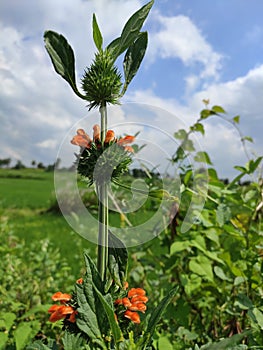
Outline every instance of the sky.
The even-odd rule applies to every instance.
[[[253,157],[262,156],[263,134],[262,112],[263,108],[263,0],[213,0],[156,0],[143,29],[148,31],[149,41],[146,55],[137,75],[131,83],[122,101],[122,106],[109,111],[109,123],[121,132],[139,132],[138,143],[149,142],[148,152],[142,153],[142,159],[149,168],[159,166],[175,152],[176,142],[172,135],[181,127],[187,128],[195,122],[204,106],[203,99],[209,99],[209,106],[220,105],[227,111],[226,118],[232,118],[240,114],[239,128],[242,136],[251,136],[255,142],[247,144],[247,153]],[[74,134],[77,127],[81,127],[91,133],[92,125],[99,122],[98,113],[88,111],[85,102],[77,97],[68,85],[54,70],[44,46],[43,33],[49,29],[63,34],[74,49],[78,84],[85,68],[90,65],[96,51],[92,38],[92,14],[95,13],[106,45],[119,36],[126,21],[132,14],[147,2],[142,0],[8,0],[0,3],[0,139],[0,158],[12,157],[13,165],[18,159],[30,167],[32,160],[46,164],[53,164],[58,156],[66,157],[61,149]],[[232,125],[221,118],[216,116],[204,121],[206,136],[197,138],[199,149],[207,151],[220,177],[233,177],[238,173],[233,167],[248,162],[240,140],[240,134]],[[68,143],[66,151],[73,155],[76,149]],[[117,65],[122,72],[122,63],[120,59]],[[160,146],[161,152],[153,149]],[[149,110],[155,111],[151,117]]]

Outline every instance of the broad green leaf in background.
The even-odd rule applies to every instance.
[[[45,46],[53,64],[55,71],[65,79],[69,84],[77,95],[82,98],[85,98],[85,96],[81,95],[77,88],[76,84],[75,73],[75,62],[74,53],[71,47],[64,36],[53,31],[49,30],[44,32],[44,36]]]
[[[14,334],[15,341],[16,345],[16,350],[23,350],[28,342],[37,334],[40,328],[40,322],[38,321],[31,321],[33,322],[22,323],[15,329]]]
[[[152,311],[145,333],[144,333],[142,338],[138,341],[138,345],[142,350],[146,349],[147,345],[150,343],[156,327],[164,311],[178,291],[178,287],[176,287],[171,290],[166,297],[164,297],[157,307]]]
[[[137,39],[132,44],[128,49],[125,55],[123,64],[124,70],[125,81],[122,93],[121,94],[123,95],[127,89],[128,86],[136,74],[144,57],[146,50],[148,42],[148,37],[147,32],[143,32],[139,34]]]
[[[93,39],[96,46],[98,50],[98,51],[102,51],[103,39],[102,35],[99,28],[96,18],[96,16],[97,15],[93,14],[93,19],[92,23],[93,31]]]
[[[201,151],[199,151],[199,153],[198,151],[194,157],[194,159],[196,162],[200,162],[205,163],[211,165],[212,165],[212,163],[209,156],[207,152]]]

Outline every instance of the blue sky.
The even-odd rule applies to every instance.
[[[146,103],[169,112],[151,121],[154,126],[172,134],[178,129],[181,120],[187,126],[194,122],[203,106],[202,99],[210,99],[212,105],[221,105],[227,110],[229,119],[238,114],[241,118],[240,127],[243,134],[254,138],[254,144],[248,144],[248,151],[258,155],[262,154],[263,144],[262,107],[263,85],[263,24],[262,20],[263,4],[262,0],[212,0],[156,0],[144,27],[149,33],[149,46],[142,65],[122,102]],[[48,0],[44,1],[24,0],[11,0],[0,3],[0,75],[2,86],[0,93],[1,149],[0,158],[11,157],[14,162],[19,159],[28,165],[34,160],[49,164],[54,162],[63,138],[71,133],[77,122],[85,116],[87,117],[80,126],[89,129],[89,116],[84,102],[76,97],[68,86],[54,71],[44,47],[43,34],[46,29],[51,29],[63,34],[75,50],[77,75],[80,77],[85,67],[90,64],[95,50],[91,35],[91,25],[92,13],[95,12],[106,44],[119,35],[126,20],[147,1],[137,0]],[[243,165],[247,160],[242,149],[237,131],[228,124],[218,118],[205,122],[206,137],[198,140],[202,149],[208,151],[221,177],[231,177],[235,175],[234,165]],[[149,119],[130,115],[126,122],[149,123]],[[117,112],[111,123],[124,122]],[[153,128],[148,137],[155,138]],[[160,141],[165,143],[165,137],[158,136]],[[162,160],[154,159],[151,164],[155,162],[159,164]],[[96,121],[96,117],[90,119]]]

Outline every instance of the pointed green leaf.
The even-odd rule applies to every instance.
[[[138,37],[135,41],[129,48],[126,53],[123,64],[124,70],[125,82],[122,94],[123,95],[127,89],[128,86],[136,74],[139,68],[145,54],[148,42],[148,37],[147,32],[142,32],[144,33],[140,33]]]
[[[101,292],[97,289],[95,285],[93,283],[93,286],[101,303],[102,303],[104,310],[107,316],[114,340],[116,344],[124,340],[123,335],[121,330],[118,324],[115,319],[114,312],[113,302],[110,293],[105,296],[103,296]]]
[[[203,119],[205,119],[212,115],[216,114],[217,113],[209,109],[203,109],[200,114],[200,118]]]
[[[245,136],[243,137],[242,137],[241,141],[248,141],[252,143],[253,143],[253,138],[252,138],[249,136]]]
[[[207,152],[204,152],[200,151],[199,153],[198,151],[194,157],[194,159],[197,163],[198,162],[204,163],[212,165],[212,163],[209,156]]]
[[[75,75],[75,61],[73,49],[71,47],[64,36],[53,31],[49,30],[44,33],[45,46],[53,64],[55,71],[65,79],[69,84],[77,95],[82,98],[86,98],[78,91],[76,84]]]
[[[128,256],[128,252],[126,247],[122,241],[118,238],[110,231],[109,232],[109,247],[108,251],[109,257],[109,270],[113,280],[115,281],[115,283],[121,287],[123,287],[123,285],[126,280],[127,270]]]
[[[190,127],[190,130],[196,132],[200,132],[203,136],[205,133],[205,132],[203,124],[199,123],[198,123],[194,124],[194,125]]]
[[[141,339],[138,343],[139,349],[141,345],[142,350],[146,349],[147,345],[150,343],[156,327],[161,317],[166,308],[173,298],[177,292],[178,291],[178,287],[176,287],[171,290],[166,297],[162,299],[162,300],[158,305],[152,312],[148,323],[147,328]]]
[[[151,0],[150,2],[145,5],[131,16],[125,25],[122,31],[120,38],[116,39],[108,45],[107,49],[111,49],[112,53],[113,58],[114,60],[129,47],[131,46],[133,42],[137,39],[138,36],[142,26],[154,2],[155,1]],[[113,46],[115,50],[112,50]]]
[[[212,111],[215,113],[219,113],[224,114],[226,113],[224,109],[220,106],[216,106],[216,105],[212,107]]]
[[[234,119],[232,119],[234,123],[239,124],[240,118],[240,116],[238,115],[234,117],[232,118]]]
[[[201,255],[196,258],[192,258],[190,261],[189,265],[189,269],[196,274],[210,281],[213,281],[213,273],[210,259],[209,259]]]
[[[93,14],[93,19],[92,23],[93,31],[93,39],[96,46],[98,50],[98,51],[102,51],[103,39],[102,35],[99,28],[96,18],[96,16],[97,15]]]

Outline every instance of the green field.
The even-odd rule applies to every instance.
[[[79,255],[84,248],[94,248],[92,244],[88,242],[73,231],[66,221],[62,214],[49,212],[48,210],[55,202],[53,173],[37,169],[32,169],[12,170],[0,169],[0,210],[1,220],[8,220],[9,224],[12,228],[14,234],[22,239],[27,243],[48,238],[52,244],[60,250],[61,255],[65,257],[75,273],[79,271],[82,261],[79,261]]]

